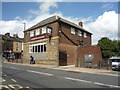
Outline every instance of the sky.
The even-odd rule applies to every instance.
[[[118,2],[2,2],[2,20],[0,20],[0,34],[5,34],[6,32],[10,32],[12,36],[15,32],[16,33],[21,37],[25,36],[24,35],[23,33],[24,27],[23,23],[26,23],[26,29],[32,26],[46,18],[51,16],[54,15],[58,15],[77,24],[81,21],[84,23],[83,27],[90,32],[93,33],[92,38],[92,43],[93,45],[97,44],[98,40],[99,40],[103,37],[107,37],[113,40],[114,40],[118,38],[118,17],[119,13],[118,12]]]

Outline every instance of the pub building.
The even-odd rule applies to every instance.
[[[77,24],[68,20],[65,19],[57,15],[54,15],[40,22],[24,31],[24,51],[23,53],[24,63],[29,63],[30,56],[33,56],[37,64],[43,64],[59,66],[62,65],[75,65],[77,57],[77,47],[87,46],[91,46],[91,35],[93,34],[83,28],[83,24],[84,23],[80,22]]]

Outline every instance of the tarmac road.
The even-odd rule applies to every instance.
[[[81,72],[77,72],[79,73],[65,71],[52,69],[47,69],[39,67],[35,67],[20,65],[5,63],[3,63],[2,66],[2,85],[0,87],[3,88],[18,88],[16,89],[23,88],[49,88],[53,89],[60,88],[120,88],[120,86],[118,84],[118,80],[119,80],[117,76],[110,76],[97,74],[93,74]]]

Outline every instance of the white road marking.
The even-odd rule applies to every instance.
[[[120,86],[111,85],[107,84],[100,83],[98,82],[94,82],[94,84],[96,84],[106,86],[113,88],[120,88]]]
[[[9,67],[9,68],[18,70],[18,68],[14,67]]]
[[[105,86],[113,88],[120,88],[120,86],[111,85],[102,83],[97,82],[93,82],[85,80],[77,79],[69,77],[65,77],[65,78],[70,80],[83,82],[95,84],[103,86]]]
[[[93,82],[89,81],[78,79],[67,77],[64,78],[75,81],[79,81],[84,82],[91,83]]]
[[[38,73],[38,74],[42,74],[50,76],[53,76],[53,74],[46,73],[40,72],[30,70],[26,70],[29,72]]]

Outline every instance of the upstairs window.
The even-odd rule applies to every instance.
[[[87,33],[84,32],[84,37],[87,38]]]
[[[75,34],[75,29],[73,28],[71,28],[71,34]]]
[[[34,35],[34,31],[30,31],[30,37],[33,37]]]
[[[40,33],[40,29],[38,29],[40,28],[36,29],[36,35],[39,35]]]
[[[78,30],[78,36],[82,36],[82,32]]]
[[[42,34],[45,34],[46,32],[46,28],[48,27],[43,27],[42,30]]]

